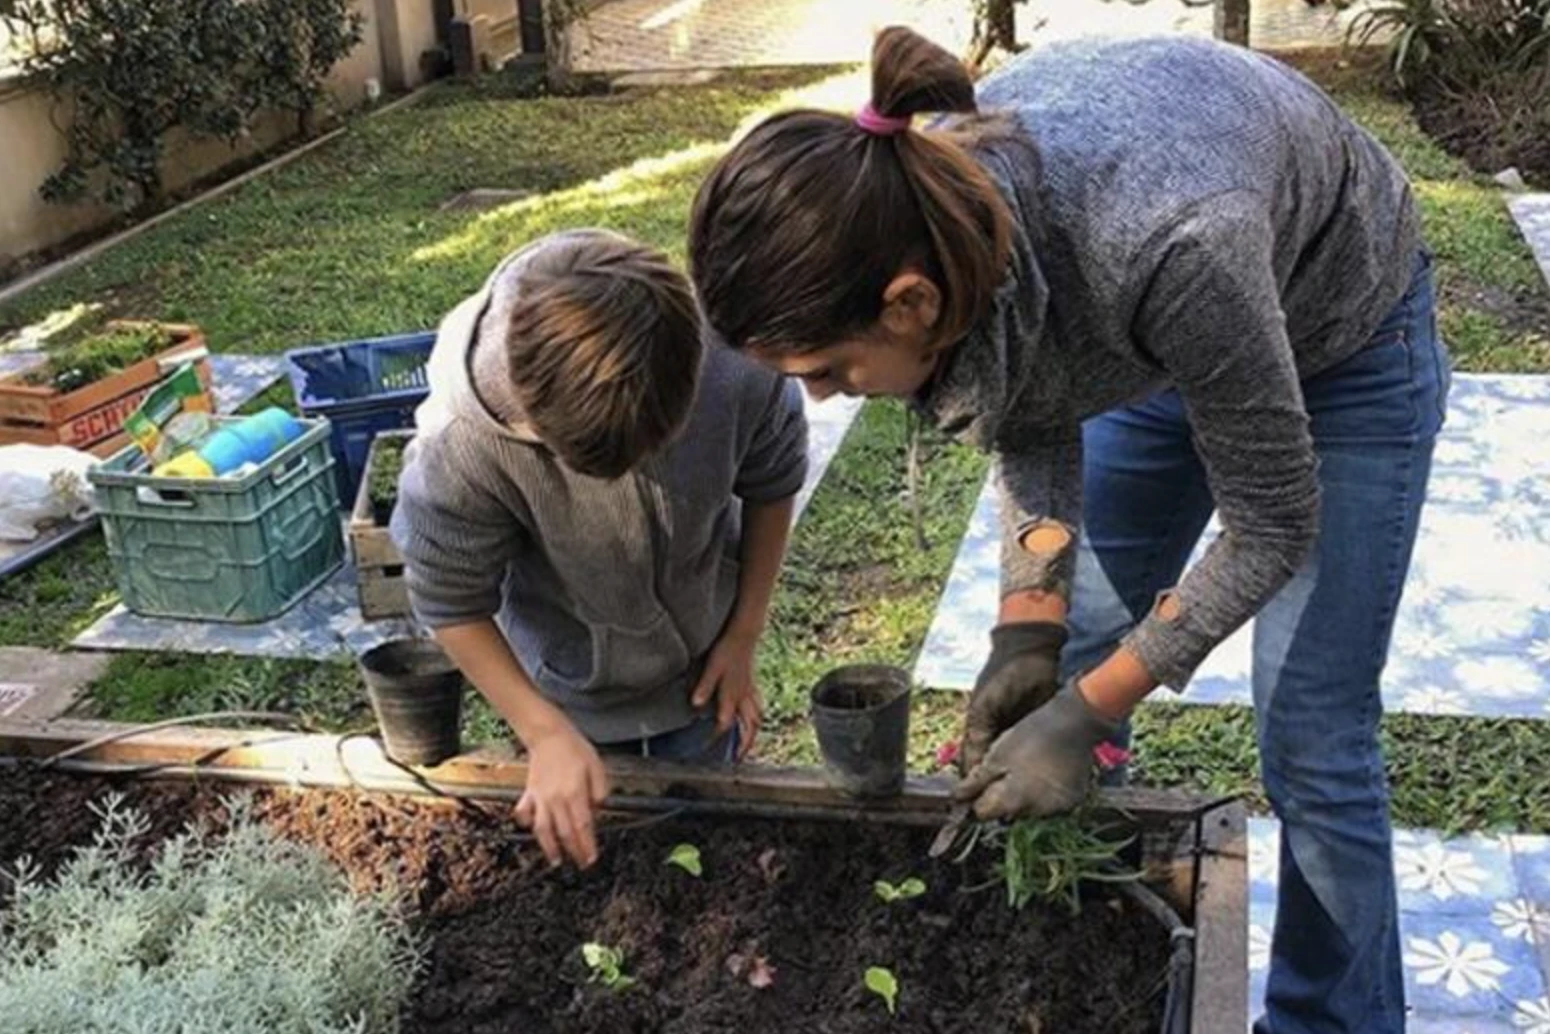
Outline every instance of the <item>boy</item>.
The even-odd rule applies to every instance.
[[[682,760],[730,759],[752,748],[762,714],[752,666],[806,467],[806,425],[797,388],[722,348],[704,349],[698,311],[686,279],[657,252],[609,232],[585,229],[547,237],[506,258],[479,291],[444,319],[429,366],[430,396],[420,410],[390,527],[404,558],[413,612],[514,730],[529,754],[529,782],[517,810],[551,861],[590,865],[598,855],[592,817],[609,790],[598,749]]]

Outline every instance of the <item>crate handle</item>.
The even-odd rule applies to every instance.
[[[187,491],[175,490],[168,490],[164,492],[150,486],[141,485],[136,488],[136,500],[143,505],[176,508],[193,508],[196,504],[195,500]]]
[[[296,458],[285,467],[274,472],[271,476],[271,482],[277,486],[284,484],[300,473],[306,471],[310,466],[310,457],[304,454]]]

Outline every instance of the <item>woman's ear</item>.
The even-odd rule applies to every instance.
[[[931,279],[914,270],[908,270],[896,276],[885,289],[883,310],[881,319],[890,336],[929,341],[941,315],[942,297],[940,289]]]

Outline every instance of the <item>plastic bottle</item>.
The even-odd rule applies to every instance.
[[[271,407],[256,414],[223,426],[192,451],[182,453],[157,468],[153,473],[163,476],[198,477],[222,477],[248,464],[259,465],[302,435],[304,428],[294,416],[277,407]]]

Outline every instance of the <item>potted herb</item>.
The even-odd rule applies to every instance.
[[[203,334],[196,326],[118,321],[77,333],[72,339],[54,342],[44,363],[0,379],[0,444],[19,442],[66,445],[107,455],[123,444],[122,422],[150,389],[184,362],[194,362],[207,389],[211,379]]]
[[[399,477],[402,471],[404,452],[410,438],[402,435],[384,435],[374,441],[370,456],[367,482],[372,515],[377,524],[384,526],[388,525],[397,498]]]

